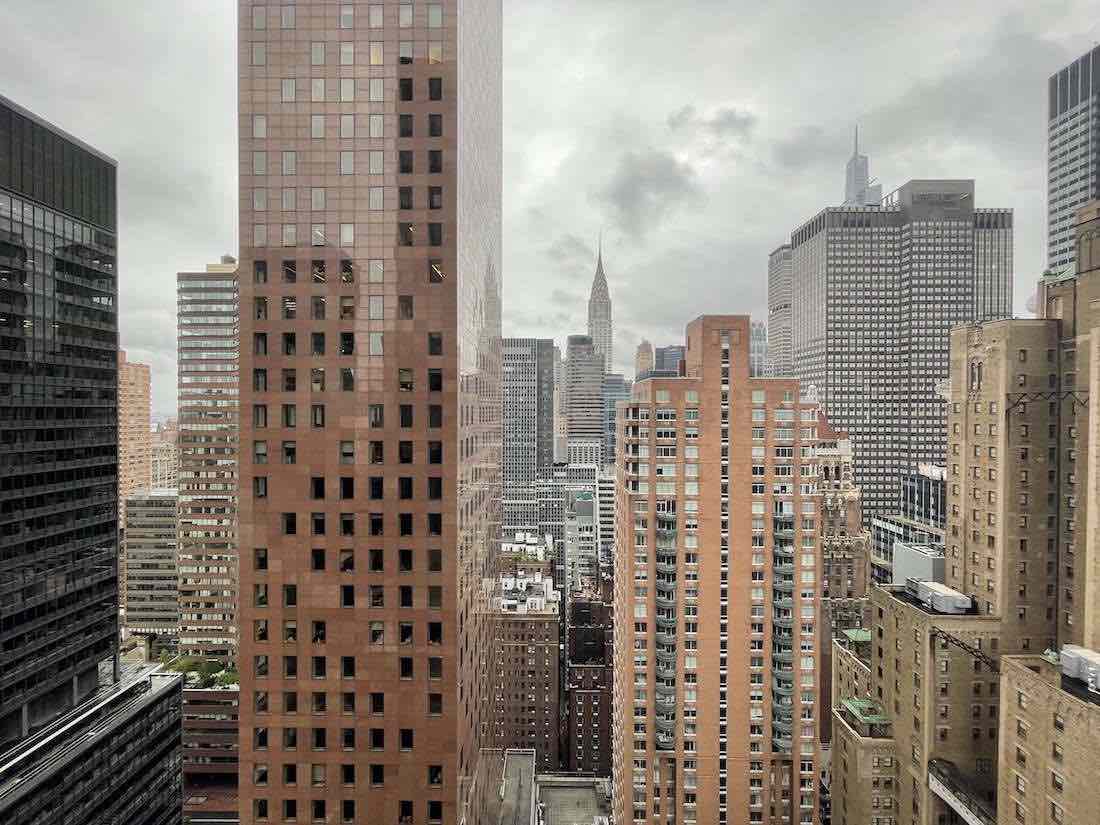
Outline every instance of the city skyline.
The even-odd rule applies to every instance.
[[[961,14],[952,6],[951,29],[937,32],[937,9],[853,4],[805,34],[778,12],[731,5],[728,14],[703,3],[683,11],[666,53],[699,57],[642,62],[618,42],[641,42],[640,22],[623,22],[624,3],[589,4],[505,3],[505,335],[556,338],[583,332],[599,226],[605,226],[604,255],[616,312],[616,372],[633,375],[633,353],[642,336],[656,343],[677,341],[685,318],[694,317],[699,296],[721,300],[721,309],[766,319],[767,258],[789,228],[813,216],[822,204],[839,204],[855,126],[859,124],[861,151],[873,157],[872,173],[888,192],[914,175],[975,177],[980,200],[1016,209],[1016,313],[1021,314],[1045,263],[1046,79],[1090,49],[1098,29],[1080,23],[1086,3],[1062,3],[1055,14],[1020,3]],[[91,2],[64,9],[72,24],[51,39],[50,64],[39,63],[32,36],[15,41],[0,59],[8,98],[100,146],[120,160],[120,224],[129,241],[123,253],[133,278],[121,285],[122,347],[153,370],[154,415],[175,409],[175,344],[162,330],[175,318],[174,277],[239,249],[235,235],[233,9],[209,2],[179,19],[136,4]],[[62,4],[45,1],[0,9],[0,24],[29,33],[56,16]],[[914,73],[867,73],[859,69],[886,55],[906,63],[933,51],[951,55]],[[105,97],[117,82],[128,89],[129,119],[99,118]],[[741,44],[722,59],[687,44],[700,31]],[[527,96],[523,90],[559,64],[569,67],[551,95]],[[124,50],[140,63],[160,66],[155,79],[134,78],[124,63],[101,58]],[[697,287],[670,295],[659,287],[671,270]],[[630,80],[591,92],[594,73]],[[851,50],[848,38],[853,25],[865,26],[860,48]],[[619,208],[625,195],[637,196],[638,210]],[[778,36],[791,48],[771,48]],[[645,227],[640,240],[628,229]]]

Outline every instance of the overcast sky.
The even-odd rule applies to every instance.
[[[604,228],[604,259],[614,306],[617,364],[630,375],[634,348],[643,335],[657,344],[679,341],[686,321],[705,311],[766,315],[766,256],[801,222],[842,199],[844,171],[856,122],[874,175],[888,192],[913,177],[974,177],[977,205],[1016,209],[1016,307],[1021,313],[1045,258],[1045,93],[1047,77],[1100,40],[1098,0],[1004,0],[997,2],[866,0],[823,3],[816,0],[505,0],[504,333],[557,337],[584,330],[598,231]],[[131,358],[153,365],[154,413],[175,413],[175,274],[236,253],[235,0],[0,0],[0,30],[8,33],[0,56],[0,92],[116,158],[120,165],[121,338]]]

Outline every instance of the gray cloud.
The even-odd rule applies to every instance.
[[[668,127],[674,131],[691,129],[720,139],[749,138],[757,122],[757,117],[752,112],[732,106],[722,106],[709,113],[700,115],[694,105],[688,104],[670,114],[667,119]]]
[[[698,201],[703,197],[694,168],[665,151],[651,149],[639,152],[631,151],[622,155],[610,179],[593,193],[593,198],[608,208],[617,225],[626,233],[638,239],[672,213],[684,206]]]

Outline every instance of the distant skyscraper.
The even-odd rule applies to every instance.
[[[554,344],[552,339],[518,338],[504,338],[502,344],[502,407],[503,453],[502,479],[506,501],[519,488],[526,488],[533,482],[539,470],[552,464],[554,459],[554,401],[555,385]]]
[[[1048,188],[1047,197],[1048,241],[1047,268],[1060,269],[1076,260],[1074,221],[1076,210],[1092,199],[1100,196],[1100,143],[1096,138],[1100,113],[1100,46],[1096,46],[1088,52],[1050,77],[1048,83]]]
[[[239,323],[237,263],[231,256],[224,256],[220,263],[207,265],[205,271],[177,273],[178,345],[179,491],[179,543],[180,651],[185,655],[228,659],[234,657],[237,639],[236,620],[238,555],[235,528],[239,450],[239,377],[237,339]],[[262,407],[249,413],[254,418],[267,415]]]
[[[1012,211],[1005,209],[975,209],[973,180],[913,180],[903,186],[883,205],[829,207],[792,233],[792,335],[793,371],[805,385],[814,384],[831,425],[850,434],[855,450],[856,484],[862,489],[865,520],[896,507],[899,478],[922,462],[943,463],[945,408],[935,386],[948,372],[949,331],[957,324],[1012,314]]]
[[[151,451],[151,374],[149,365],[128,361],[125,351],[120,351],[118,357],[119,402],[119,475],[120,518],[124,510],[125,500],[137,490],[150,488],[152,480]]]
[[[5,445],[0,457],[4,504],[0,564],[0,750],[31,734],[98,689],[100,663],[116,655],[118,631],[118,443],[119,391],[116,161],[0,96],[0,302],[5,306],[0,316],[0,400]],[[2,800],[0,822],[23,822]],[[82,806],[97,789],[84,787],[74,800]],[[16,772],[24,789],[30,765],[25,762]]]
[[[753,321],[751,325],[750,354],[750,377],[762,377],[766,375],[766,371],[768,344],[767,322]]]
[[[592,441],[603,444],[605,428],[604,415],[603,383],[605,371],[605,362],[590,336],[580,335],[568,336],[564,374],[566,423],[568,441]]]
[[[597,353],[602,356],[604,364],[603,372],[610,372],[613,368],[613,331],[612,306],[602,260],[602,243],[601,241],[588,307],[588,335],[591,339]]]
[[[787,376],[792,374],[792,252],[790,244],[783,244],[770,254],[768,272],[768,321],[767,331],[768,353],[767,374],[771,376]]]
[[[643,340],[637,347],[635,359],[635,380],[653,368],[654,362],[654,352],[652,344],[647,340]]]
[[[680,365],[684,361],[686,350],[683,345],[672,345],[655,348],[653,369],[662,376],[675,376],[679,374]]]
[[[853,154],[846,166],[845,196],[844,205],[849,206],[878,205],[882,199],[882,185],[870,183],[868,156],[859,153],[858,125],[855,130],[853,150]]]

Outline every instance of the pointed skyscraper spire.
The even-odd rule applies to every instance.
[[[612,313],[609,289],[602,261],[602,229],[598,238],[597,263],[591,290],[588,308],[588,332],[597,351],[605,357],[605,371],[610,371],[613,362],[612,343],[613,336],[612,327]]]

